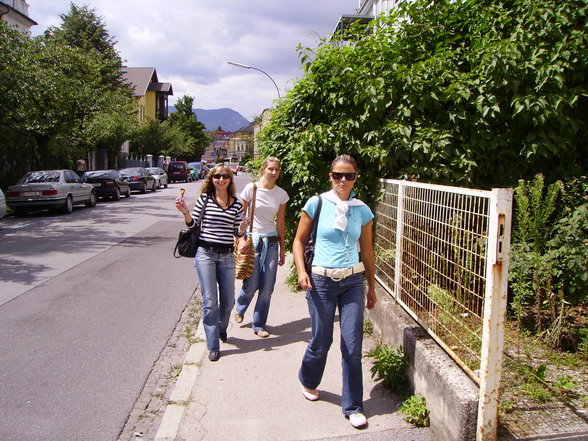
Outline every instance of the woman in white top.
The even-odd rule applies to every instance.
[[[269,311],[271,297],[276,279],[277,265],[283,265],[285,260],[284,238],[285,230],[285,217],[286,207],[289,196],[283,189],[276,185],[280,172],[280,161],[274,157],[269,157],[264,160],[259,173],[260,180],[257,184],[249,183],[240,195],[244,213],[249,207],[253,197],[253,186],[257,186],[254,208],[253,229],[253,241],[255,249],[255,264],[252,276],[243,281],[242,289],[236,301],[235,314],[235,321],[241,324],[244,315],[257,290],[258,296],[254,311],[252,325],[254,333],[264,339],[270,335],[266,328],[266,324]],[[246,243],[245,239],[240,239],[238,246],[242,246]]]

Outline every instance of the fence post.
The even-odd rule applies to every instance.
[[[405,185],[402,183],[398,183],[398,197],[396,223],[396,242],[395,247],[396,251],[395,256],[394,290],[394,298],[399,301],[400,297],[401,275],[402,263],[402,240],[404,232],[404,205]]]
[[[507,281],[510,245],[510,236],[512,212],[512,189],[493,189],[489,207],[488,240],[486,271],[487,280],[485,293],[480,370],[480,387],[478,407],[478,415],[476,441],[495,441],[497,434],[498,406],[499,392],[502,368],[502,356],[504,345],[504,329],[506,317],[507,293]]]

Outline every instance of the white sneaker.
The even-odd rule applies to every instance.
[[[362,414],[364,413],[353,413],[355,414],[350,414],[348,417],[350,422],[353,427],[359,429],[363,428],[367,426],[367,418]]]
[[[314,390],[306,388],[303,385],[302,390],[302,392],[305,398],[310,401],[315,401],[319,400],[320,397],[319,392],[316,388]]]

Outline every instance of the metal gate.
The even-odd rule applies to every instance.
[[[508,262],[512,201],[512,189],[495,189],[488,191],[382,179],[383,197],[376,208],[376,279],[480,386],[477,439],[482,440],[495,439],[504,332]]]

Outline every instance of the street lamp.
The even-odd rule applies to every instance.
[[[262,70],[251,66],[235,62],[229,61],[227,63],[235,66],[247,69],[251,69],[256,70],[262,73],[268,77],[272,82],[276,88],[278,95],[279,99],[281,99],[281,97],[279,89],[277,85],[271,76]]]

